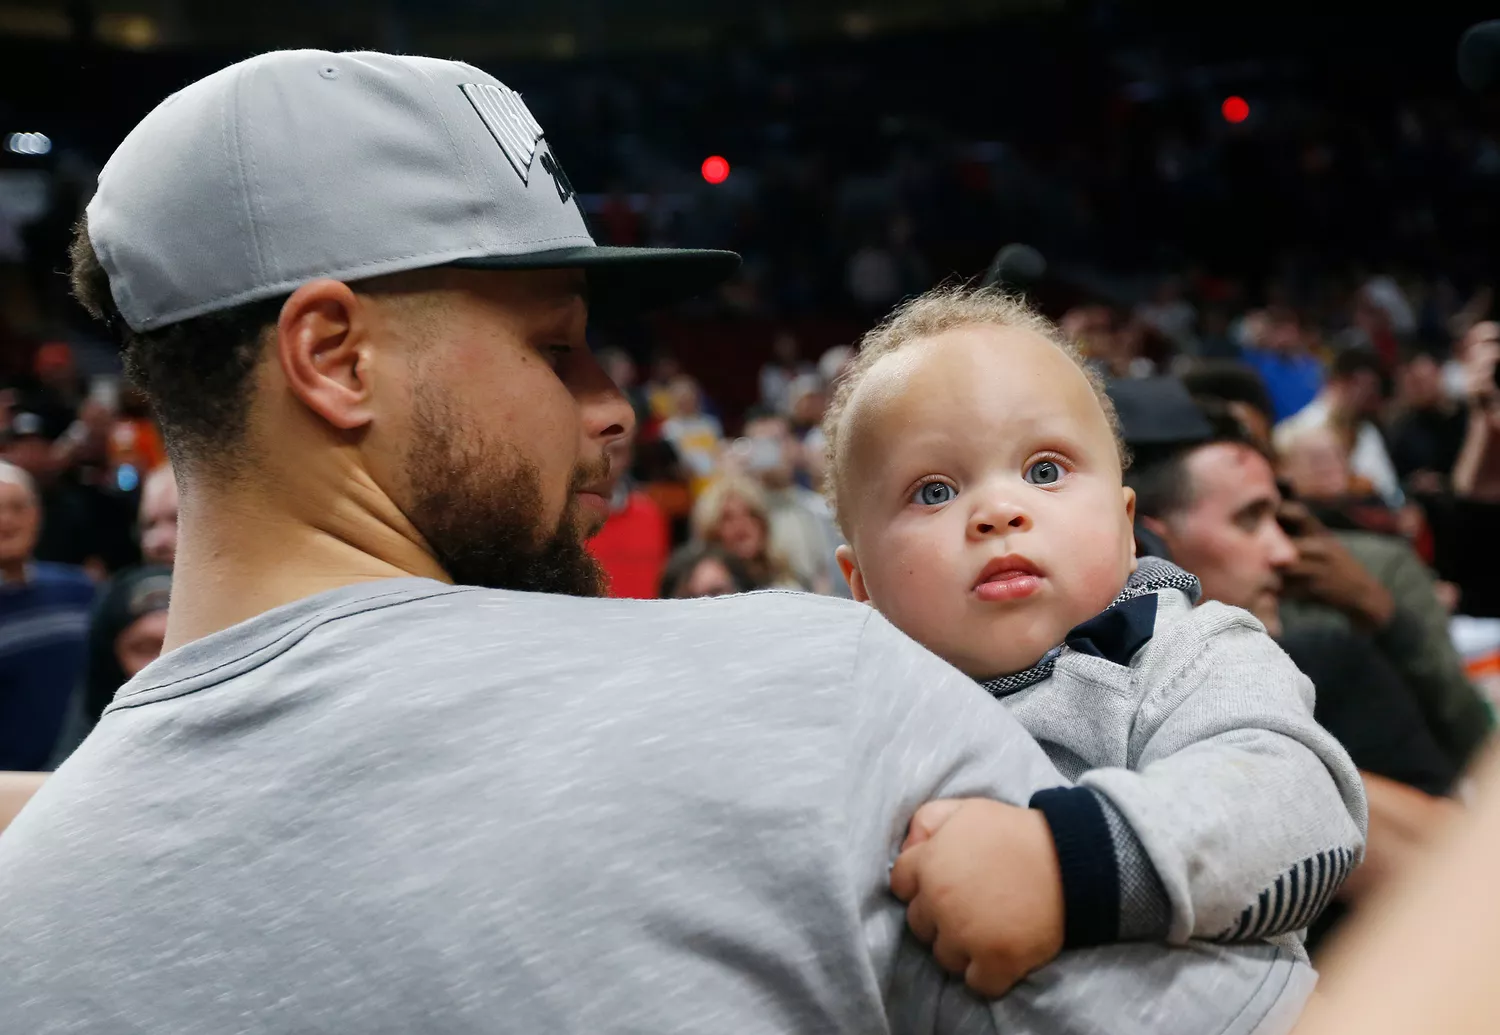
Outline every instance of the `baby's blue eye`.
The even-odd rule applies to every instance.
[[[941,505],[950,501],[956,496],[956,490],[951,486],[942,482],[930,482],[923,485],[914,493],[913,501],[928,506],[934,506]]]
[[[1034,464],[1027,469],[1024,474],[1025,480],[1031,484],[1043,486],[1054,484],[1061,479],[1062,471],[1058,464],[1044,460]]]

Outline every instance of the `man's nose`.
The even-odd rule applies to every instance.
[[[626,397],[593,356],[580,366],[572,389],[579,404],[586,436],[591,439],[619,440],[633,433],[636,423],[634,411]]]
[[[1264,539],[1270,565],[1279,572],[1297,561],[1299,553],[1295,544],[1278,523],[1274,519],[1268,521]]]

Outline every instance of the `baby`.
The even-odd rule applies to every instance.
[[[1366,822],[1362,784],[1346,752],[1313,720],[1313,688],[1249,613],[1214,602],[1197,607],[1197,580],[1162,560],[1134,556],[1134,491],[1122,484],[1126,455],[1112,405],[1100,382],[1057,328],[1015,299],[985,290],[941,288],[904,305],[866,337],[825,418],[831,500],[847,542],[838,559],[856,600],[870,602],[902,630],[974,678],[1018,717],[1075,787],[1041,791],[1029,802],[1050,828],[1061,886],[1058,936],[1035,966],[1062,948],[1126,940],[1257,942],[1306,958],[1300,936],[1360,858]],[[975,835],[940,830],[916,848],[917,825],[892,878],[919,936],[937,941],[939,963],[967,973],[974,987],[996,995],[1010,981],[984,977],[984,958],[1015,924],[994,903],[1044,895],[993,888],[1009,846],[1002,837]],[[942,894],[916,902],[925,867]]]

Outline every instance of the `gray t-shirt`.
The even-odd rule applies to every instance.
[[[917,805],[936,796],[987,795],[1017,804],[1062,779],[1014,718],[968,679],[898,633],[868,607],[787,593],[676,602],[590,600],[465,589],[405,578],[347,588],[291,604],[172,652],[123,689],[94,732],[0,839],[0,1027],[21,1033],[388,1033],[985,1031],[1164,1035],[1285,1030],[1310,988],[1311,972],[1269,946],[1260,958],[1196,943],[1182,950],[1141,944],[1068,953],[995,1005],[976,1001],[905,932],[903,907],[887,891],[887,871]]]

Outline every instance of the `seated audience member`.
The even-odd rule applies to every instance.
[[[151,471],[142,484],[139,508],[139,533],[142,558],[146,564],[170,568],[175,561],[179,497],[175,478],[171,465],[162,465]]]
[[[1342,894],[1344,902],[1358,899],[1380,883],[1370,875],[1391,875],[1409,860],[1414,846],[1436,833],[1452,806],[1434,796],[1450,788],[1461,767],[1438,743],[1425,716],[1385,652],[1377,649],[1380,616],[1372,608],[1367,626],[1296,629],[1282,625],[1284,584],[1292,574],[1315,580],[1319,591],[1353,609],[1362,594],[1389,597],[1331,536],[1305,528],[1294,540],[1277,521],[1283,503],[1270,462],[1252,446],[1231,436],[1185,447],[1178,455],[1129,473],[1142,522],[1159,537],[1174,562],[1199,578],[1205,596],[1251,610],[1314,682],[1316,689],[1315,717],[1345,746],[1364,777],[1371,811],[1365,861]],[[1481,708],[1466,736],[1478,742],[1487,721]],[[1309,936],[1310,949],[1338,915],[1336,911]]]
[[[814,370],[814,365],[802,358],[798,340],[792,333],[784,332],[776,334],[771,347],[771,356],[761,368],[759,374],[759,404],[772,412],[790,413],[789,389],[795,379]]]
[[[1275,420],[1283,420],[1295,414],[1314,401],[1323,385],[1324,375],[1322,364],[1309,348],[1308,336],[1294,310],[1278,309],[1253,312],[1245,316],[1238,329],[1243,345],[1241,359],[1260,376],[1271,399]]]
[[[614,482],[609,515],[601,529],[587,544],[590,552],[600,563],[608,580],[608,595],[617,598],[649,599],[655,597],[664,567],[671,549],[671,533],[668,518],[651,496],[636,486],[631,471],[634,454],[632,438],[624,437],[611,444],[608,450]]]
[[[89,609],[95,594],[94,584],[80,568],[33,561],[42,515],[35,484],[27,473],[12,464],[0,462],[0,770],[41,770],[48,762],[61,734],[70,701],[84,664]]]
[[[842,541],[823,496],[795,484],[794,475],[800,447],[793,435],[790,419],[780,413],[758,410],[746,416],[740,461],[745,473],[759,481],[765,491],[770,517],[771,548],[786,560],[797,580],[817,593],[847,596],[847,586],[837,568],[836,551]]]
[[[1235,360],[1218,359],[1201,361],[1190,366],[1182,375],[1181,382],[1191,396],[1211,398],[1220,401],[1235,419],[1244,427],[1252,442],[1264,451],[1270,452],[1275,418],[1275,412],[1271,397],[1259,374],[1246,364]]]
[[[1382,663],[1393,669],[1417,702],[1434,738],[1456,770],[1465,766],[1494,723],[1477,688],[1466,677],[1464,665],[1447,632],[1449,609],[1443,598],[1443,587],[1409,544],[1394,534],[1377,534],[1359,526],[1371,517],[1372,507],[1352,512],[1345,502],[1323,507],[1310,498],[1303,507],[1283,510],[1282,519],[1297,532],[1298,561],[1283,568],[1280,618],[1287,629],[1302,633],[1331,629],[1361,635],[1382,654]],[[1211,407],[1244,398],[1247,392],[1194,381],[1203,404]],[[1264,451],[1266,444],[1249,435],[1250,444]],[[1227,400],[1217,392],[1234,392]]]
[[[129,570],[112,580],[100,597],[91,620],[84,686],[84,705],[89,727],[97,723],[118,689],[161,655],[171,591],[171,569],[154,566],[144,566]]]
[[[1404,495],[1381,433],[1375,423],[1383,402],[1382,374],[1379,359],[1367,351],[1349,349],[1336,355],[1326,384],[1313,401],[1277,426],[1278,433],[1291,434],[1312,426],[1323,426],[1331,429],[1344,441],[1353,473],[1367,480],[1379,496],[1392,508],[1404,503]]]
[[[1398,414],[1392,422],[1388,436],[1391,458],[1397,473],[1410,492],[1426,495],[1436,494],[1447,490],[1466,435],[1468,420],[1466,400],[1453,400],[1444,389],[1441,366],[1436,356],[1422,348],[1407,351],[1397,375],[1397,398]]]
[[[662,577],[659,596],[663,599],[682,599],[708,597],[750,592],[754,587],[750,576],[739,559],[721,547],[696,542],[684,545],[673,554],[666,567]]]
[[[680,375],[671,382],[672,415],[661,424],[660,436],[671,444],[691,479],[690,486],[696,496],[712,478],[718,465],[723,441],[723,429],[718,419],[704,412],[701,390],[696,381],[688,375]]]
[[[765,492],[757,481],[740,475],[727,475],[713,482],[699,497],[693,509],[692,526],[694,541],[721,546],[740,561],[749,575],[754,589],[774,588],[808,590],[771,544],[771,517]]]

